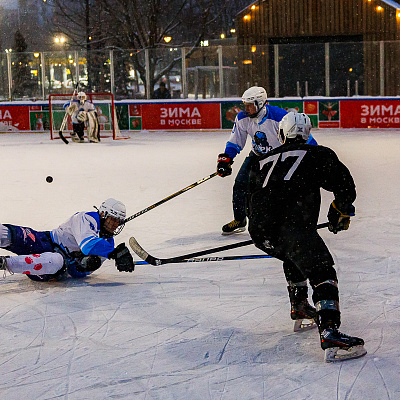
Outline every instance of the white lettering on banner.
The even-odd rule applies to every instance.
[[[377,106],[371,106],[370,113],[371,116],[376,114],[379,115],[380,115],[379,110],[380,112],[380,107],[379,105]]]
[[[179,107],[175,107],[173,108],[160,108],[161,115],[161,118],[186,118],[201,117],[200,110],[196,107],[194,107],[191,111],[190,107],[184,108]]]
[[[393,106],[391,105],[387,107],[383,105],[382,108],[382,115],[385,115],[385,112],[390,113],[388,114],[393,115]]]
[[[12,119],[11,115],[9,110],[5,109],[7,110],[4,110],[3,114],[1,110],[0,111],[0,120],[3,119],[7,119],[5,118]]]
[[[188,125],[201,125],[201,119],[168,119],[168,120],[161,120],[160,122],[163,126],[167,122],[169,126],[175,126],[177,127],[181,125],[183,126]]]
[[[362,105],[361,108],[361,114],[362,116],[366,116],[370,114],[368,114],[368,109],[369,109],[367,105]]]
[[[386,115],[395,116],[400,114],[400,105],[397,105],[395,110],[393,109],[395,105],[387,105],[389,106],[381,105],[372,106],[365,105],[361,105],[361,116],[384,116]]]

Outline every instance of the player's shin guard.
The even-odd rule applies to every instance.
[[[41,254],[25,255],[12,256],[7,259],[7,268],[10,272],[15,273],[20,273],[28,275],[35,275],[54,274],[62,268],[64,263],[63,255],[56,253],[46,252]]]
[[[315,308],[310,305],[308,301],[308,292],[307,281],[293,283],[295,282],[288,282],[289,284],[288,289],[291,306],[291,319],[295,321],[294,326],[294,332],[301,331],[311,329],[317,326],[315,320],[316,316],[316,312]]]

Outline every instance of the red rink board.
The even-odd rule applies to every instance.
[[[13,127],[21,131],[28,131],[30,128],[29,111],[29,107],[25,106],[17,106],[11,105],[7,106],[1,105],[0,108],[0,122],[11,127]]]
[[[220,103],[177,103],[173,104],[163,103],[158,104],[142,104],[142,129],[147,130],[176,130],[199,129],[221,129],[221,123]]]
[[[340,101],[340,112],[341,128],[400,128],[400,104],[399,100],[359,100],[355,101]]]

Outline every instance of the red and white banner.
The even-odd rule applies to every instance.
[[[340,102],[341,128],[400,128],[400,104],[399,100],[383,100],[360,100],[354,101],[348,100]]]
[[[21,105],[22,106],[6,105],[0,105],[0,122],[3,130],[6,126],[8,131],[26,131],[30,129],[29,107]]]
[[[220,103],[161,103],[159,104],[142,104],[142,129],[147,130],[170,130],[201,129],[221,129],[221,123]]]

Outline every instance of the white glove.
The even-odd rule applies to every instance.
[[[66,112],[70,115],[71,115],[76,111],[78,107],[77,108],[77,104],[73,103],[71,105],[66,108]]]
[[[79,113],[77,115],[77,120],[81,122],[82,122],[86,121],[87,117],[87,113],[84,111],[79,111]]]

